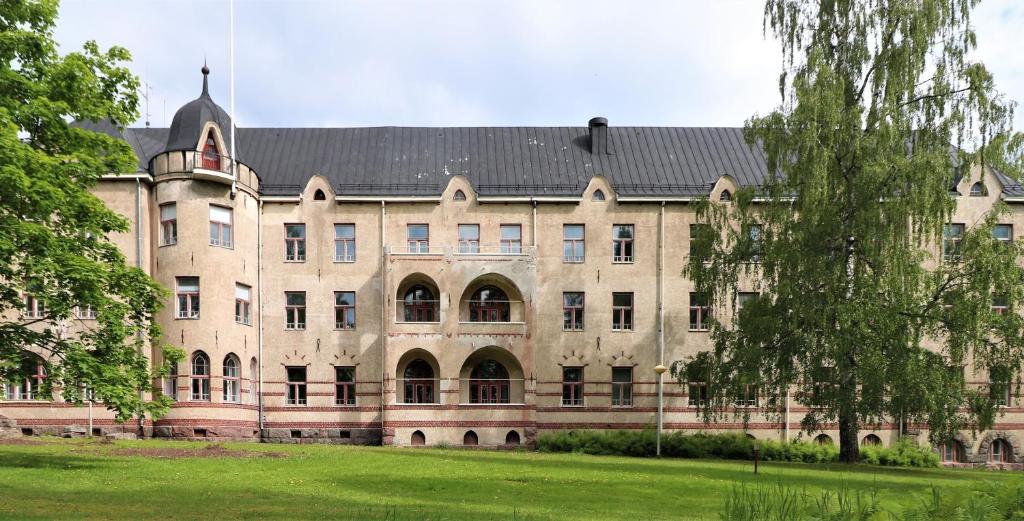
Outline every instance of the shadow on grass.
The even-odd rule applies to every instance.
[[[110,460],[106,458],[77,456],[77,455],[42,453],[18,451],[11,451],[0,449],[0,468],[13,468],[30,469],[34,468],[45,469],[90,469],[99,467],[110,466]]]

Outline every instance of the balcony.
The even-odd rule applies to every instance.
[[[184,173],[189,174],[195,179],[201,179],[226,184],[232,184],[235,180],[232,171],[232,161],[229,156],[210,152],[203,152],[191,150],[168,152],[162,160],[166,165],[166,170],[158,173]]]
[[[409,245],[389,246],[386,251],[394,257],[419,258],[445,258],[458,261],[493,260],[497,259],[510,260],[525,259],[535,255],[536,248],[532,246],[526,246],[511,244],[487,245],[464,244],[456,246],[428,246],[421,244],[411,244]]]

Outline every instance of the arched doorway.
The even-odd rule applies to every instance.
[[[470,430],[464,434],[463,445],[470,446],[477,446],[479,443],[478,436],[474,431]]]
[[[512,430],[507,433],[505,440],[505,445],[513,446],[517,446],[521,444],[519,432]]]
[[[415,359],[407,365],[403,373],[404,403],[435,403],[435,381],[433,369],[429,363],[422,359]]]
[[[873,434],[868,434],[862,438],[861,443],[862,446],[877,446],[881,445],[881,439],[877,435]]]
[[[512,353],[502,347],[488,346],[476,350],[466,358],[459,373],[459,401],[463,404],[502,404],[523,403],[525,399],[525,389],[523,373],[520,363]]]
[[[425,446],[425,434],[421,431],[418,430],[413,432],[411,436],[410,443],[413,446]]]
[[[833,445],[833,439],[828,435],[823,433],[815,437],[814,442],[819,445]]]

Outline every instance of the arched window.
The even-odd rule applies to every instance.
[[[877,435],[873,434],[867,434],[861,441],[861,446],[876,446],[881,445],[881,439]]]
[[[990,448],[989,459],[990,462],[999,463],[1007,463],[1013,461],[1013,451],[1012,447],[1006,439],[998,438],[991,442]]]
[[[250,384],[249,389],[249,398],[251,403],[258,404],[259,402],[258,374],[259,368],[257,360],[254,356],[250,362],[250,376],[249,380]]]
[[[987,189],[983,182],[980,181],[973,184],[970,189],[969,195],[972,197],[983,197],[988,195]]]
[[[317,189],[314,194],[314,200],[317,201],[322,201],[326,200],[326,196],[322,189]]]
[[[209,170],[221,171],[220,160],[220,156],[212,129],[208,134],[204,145],[202,157],[203,168]]]
[[[834,440],[828,435],[823,433],[818,435],[814,440],[815,443],[819,445],[832,445]]]
[[[201,352],[197,352],[193,356],[191,363],[191,400],[196,401],[210,401],[210,362],[208,356]]]
[[[466,196],[464,192],[460,189],[454,193],[453,198],[454,201],[466,201]]]
[[[505,440],[505,444],[510,446],[515,445],[520,445],[520,436],[518,432],[514,430],[512,430],[507,433]]]
[[[412,433],[411,438],[411,445],[416,446],[425,446],[425,434],[421,431],[417,430]]]
[[[484,286],[473,293],[469,303],[470,319],[471,322],[510,322],[510,302],[505,292],[498,288],[493,286]]]
[[[439,321],[438,302],[430,288],[421,284],[416,284],[407,291],[404,297],[404,321],[409,322],[435,322]]]
[[[416,359],[409,363],[404,372],[404,403],[435,403],[434,380],[434,373],[432,368],[429,363],[422,359]]]
[[[478,436],[474,431],[470,430],[464,434],[463,445],[470,446],[475,446],[479,444]]]
[[[731,202],[732,200],[732,196],[730,191],[728,190],[723,190],[720,195],[720,202]]]
[[[230,354],[223,360],[223,390],[222,401],[232,403],[240,403],[240,363],[235,355]]]
[[[503,365],[492,359],[481,361],[474,367],[470,376],[470,402],[483,404],[490,403],[509,403],[509,373]]]
[[[10,380],[4,383],[4,395],[0,398],[8,400],[40,400],[47,399],[45,388],[45,383],[47,376],[46,366],[43,360],[34,355],[28,354],[23,356],[17,372],[10,376]]]
[[[957,440],[950,440],[940,446],[940,456],[943,463],[960,463],[966,461],[966,452],[963,443]]]
[[[602,190],[598,189],[594,191],[592,199],[594,201],[605,201],[606,199],[605,195]]]

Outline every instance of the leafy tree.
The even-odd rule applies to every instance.
[[[951,191],[957,180],[977,170],[994,147],[1003,155],[1022,140],[1006,131],[1013,106],[995,91],[993,80],[982,64],[968,59],[976,41],[969,19],[977,0],[766,0],[765,25],[781,43],[784,59],[780,83],[781,105],[771,113],[747,121],[747,142],[764,150],[770,174],[761,187],[741,189],[729,203],[707,201],[699,205],[695,251],[685,271],[718,311],[720,320],[712,325],[713,352],[699,361],[709,368],[708,401],[702,415],[709,420],[727,413],[745,390],[735,382],[757,382],[766,399],[761,405],[769,416],[780,415],[791,397],[809,408],[801,423],[807,432],[838,423],[841,461],[857,461],[859,427],[893,420],[928,427],[933,442],[945,441],[956,429],[992,426],[995,401],[988,390],[965,386],[962,369],[970,361],[982,376],[990,367],[1018,380],[1024,354],[1020,314],[992,312],[993,296],[1014,306],[1024,298],[1024,272],[1018,264],[1020,247],[993,239],[993,227],[1008,211],[1003,203],[975,222],[968,222],[961,238],[949,224],[958,203]],[[751,288],[760,294],[736,310],[738,288]],[[678,362],[673,373],[685,382],[685,361]],[[1010,165],[1014,155],[996,157],[999,165]],[[996,135],[999,146],[986,147]]]
[[[126,50],[116,46],[103,53],[94,42],[88,42],[82,51],[59,56],[52,34],[58,7],[55,0],[17,0],[0,3],[0,317],[0,380],[20,380],[30,353],[40,354],[47,364],[46,394],[58,386],[66,400],[81,404],[87,388],[123,421],[135,416],[163,414],[170,402],[164,397],[147,400],[142,392],[151,389],[154,376],[144,350],[160,333],[152,318],[164,297],[164,290],[141,270],[126,264],[126,259],[109,237],[131,231],[127,220],[105,207],[90,191],[104,173],[135,171],[137,163],[131,148],[121,139],[79,128],[69,123],[76,120],[110,121],[121,127],[137,118],[137,80],[123,64],[131,58]],[[72,319],[75,307],[91,307],[97,314],[96,324],[81,328]],[[42,303],[41,317],[22,315],[27,294]],[[169,359],[181,355],[170,349]]]

